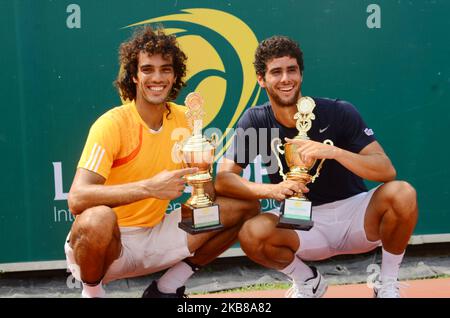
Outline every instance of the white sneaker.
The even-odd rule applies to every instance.
[[[380,281],[376,281],[373,288],[374,294],[374,298],[401,298],[400,291],[400,286],[402,286],[406,284],[402,284],[396,279],[386,279],[388,280],[382,282]]]
[[[286,293],[286,298],[321,298],[325,293],[328,287],[328,285],[321,274],[317,270],[315,267],[311,266],[311,269],[314,275],[313,277],[307,280],[301,284],[297,284],[293,282],[292,286]]]

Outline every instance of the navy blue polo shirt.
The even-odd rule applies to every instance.
[[[283,180],[279,173],[277,159],[271,149],[272,139],[279,137],[285,143],[284,137],[293,138],[298,134],[297,129],[285,127],[276,120],[269,102],[249,109],[245,112],[237,124],[233,144],[225,156],[237,163],[240,167],[244,168],[255,159],[257,155],[261,155],[262,161],[266,167],[270,181],[275,184],[279,183]],[[315,141],[322,142],[327,139],[332,140],[335,146],[358,154],[366,146],[376,140],[371,129],[367,127],[359,113],[353,105],[348,102],[342,100],[322,98],[313,98],[316,104],[313,112],[316,118],[312,122],[312,126],[308,133],[309,138]],[[326,160],[316,181],[307,185],[310,190],[306,195],[312,202],[314,206],[345,199],[367,190],[362,178],[359,177],[334,160]],[[289,171],[283,155],[280,156],[285,174]],[[315,167],[310,173],[314,174],[320,160],[317,160]]]

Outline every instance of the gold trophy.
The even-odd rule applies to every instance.
[[[309,173],[315,165],[317,160],[311,159],[304,163],[297,151],[297,146],[289,143],[282,145],[281,139],[277,138],[272,143],[272,148],[277,158],[279,167],[279,171],[284,180],[293,180],[304,184],[313,183],[319,174],[325,159],[322,159],[317,168],[316,172],[313,176]],[[307,230],[311,229],[313,225],[312,216],[312,202],[307,199],[300,191],[292,196],[282,201],[280,208],[280,218],[277,227],[301,230]],[[309,140],[307,133],[310,129],[315,118],[313,111],[316,105],[313,99],[309,97],[301,97],[297,103],[298,111],[293,118],[297,120],[296,127],[299,133],[292,139]],[[284,155],[287,164],[289,168],[289,172],[285,175],[280,157],[275,150],[275,146],[278,151],[278,153]],[[322,143],[333,145],[332,141],[328,139]]]
[[[214,162],[216,142],[218,141],[217,135],[213,135],[210,139],[206,139],[202,134],[202,120],[205,114],[202,97],[198,93],[194,92],[189,94],[186,98],[185,103],[188,109],[186,112],[186,117],[193,132],[191,136],[178,147],[184,167],[198,167],[198,172],[185,177],[187,182],[193,189],[191,197],[181,207],[182,220],[179,224],[179,227],[189,233],[193,234],[216,230],[224,227],[220,222],[220,215],[219,206],[213,203],[204,188],[205,184],[212,181],[212,167]]]

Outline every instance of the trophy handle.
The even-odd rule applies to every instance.
[[[283,166],[280,158],[279,155],[280,154],[284,155],[285,151],[282,147],[284,148],[284,146],[280,138],[274,138],[271,143],[271,148],[275,155],[276,156],[279,168],[279,174],[282,176],[283,180],[286,180],[286,176],[283,171]],[[275,145],[276,142],[278,142],[276,146]],[[278,154],[277,152],[278,150]]]
[[[212,133],[210,139],[207,140],[212,144],[212,145],[215,149],[216,148],[218,143],[219,137],[217,133]]]
[[[323,164],[326,159],[325,158],[321,160],[319,165],[314,176],[311,178],[311,182],[314,183],[315,179],[319,176],[320,172],[320,171],[322,168]],[[330,145],[334,145],[334,144],[331,140],[327,139],[322,143]]]
[[[211,145],[215,148],[217,148],[218,143],[219,139],[219,137],[217,133],[212,133],[210,139],[207,139],[207,141],[211,143]],[[213,164],[211,164],[209,171],[209,172],[212,176],[213,172]],[[214,164],[214,161],[213,162]]]
[[[183,167],[185,166],[183,159],[182,152],[182,142],[176,141],[172,149],[172,157],[174,162],[177,163],[182,163]]]

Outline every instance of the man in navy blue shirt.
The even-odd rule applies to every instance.
[[[216,191],[222,195],[244,199],[273,199],[281,201],[300,191],[312,202],[314,226],[309,232],[278,228],[279,210],[263,213],[247,221],[239,233],[241,247],[248,257],[261,265],[279,270],[292,278],[293,284],[287,296],[294,297],[322,297],[328,286],[316,267],[308,266],[302,261],[313,261],[326,259],[335,255],[365,253],[382,244],[382,262],[380,279],[374,285],[374,294],[378,297],[400,297],[398,285],[398,272],[407,245],[416,223],[418,215],[416,193],[413,187],[405,181],[396,181],[396,170],[376,139],[372,130],[367,126],[354,106],[346,101],[322,98],[313,98],[316,105],[313,111],[315,118],[308,133],[310,140],[292,140],[298,133],[294,116],[297,112],[297,102],[301,96],[301,86],[303,78],[303,53],[297,44],[287,37],[275,36],[261,42],[256,51],[254,64],[260,86],[266,90],[269,102],[246,111],[238,123],[232,149],[227,155],[219,169],[215,183]],[[302,161],[326,159],[319,178],[306,186],[296,181],[281,179],[271,145],[274,137],[297,145]],[[251,182],[241,177],[241,171],[259,155],[266,166],[271,183],[265,184]],[[368,191],[362,179],[384,183]],[[331,139],[335,145],[323,144],[325,139]],[[284,173],[289,171],[283,158]]]

